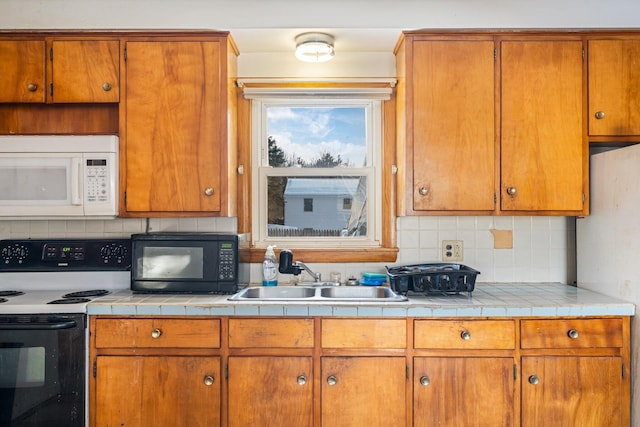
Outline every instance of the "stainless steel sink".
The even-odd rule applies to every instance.
[[[228,298],[231,301],[336,301],[349,301],[353,302],[364,301],[395,302],[406,301],[407,297],[394,293],[389,287],[347,286],[292,286],[258,287],[248,287]]]
[[[351,286],[346,287],[338,287],[324,288],[320,290],[320,296],[323,297],[337,299],[394,299],[401,296],[394,293],[390,288],[386,287]]]
[[[268,300],[299,299],[315,297],[316,289],[309,287],[278,286],[276,287],[248,287],[231,297],[230,299],[236,298],[239,300],[249,299],[254,300]]]

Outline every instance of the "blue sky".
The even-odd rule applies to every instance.
[[[267,133],[275,139],[278,146],[284,151],[287,156],[294,155],[308,161],[318,158],[322,153],[327,152],[336,157],[340,155],[344,162],[348,162],[351,167],[363,167],[366,153],[366,136],[365,107],[281,107],[269,106],[267,114]]]

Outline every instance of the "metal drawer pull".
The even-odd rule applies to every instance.
[[[528,380],[530,384],[535,385],[539,384],[539,377],[537,375],[533,375],[529,377]]]
[[[328,377],[327,378],[327,384],[331,386],[332,386],[336,385],[338,381],[336,377],[337,376],[331,375]]]
[[[156,328],[151,331],[151,337],[155,339],[159,338],[162,334],[162,331],[158,328]]]
[[[420,187],[418,192],[419,192],[420,195],[425,196],[429,193],[429,187],[423,186],[421,187]]]
[[[605,117],[605,113],[603,111],[599,111],[595,113],[595,118],[599,120],[604,118]]]
[[[110,91],[112,89],[112,85],[110,83],[106,82],[104,83],[103,83],[102,87],[104,91]]]
[[[471,338],[471,333],[469,331],[465,330],[460,335],[460,337],[464,340],[470,340]]]
[[[297,378],[297,383],[302,386],[306,384],[307,382],[307,377],[304,375],[299,375]]]
[[[208,375],[203,378],[203,382],[206,386],[210,386],[214,384],[215,380],[213,376],[209,375]]]
[[[429,386],[430,384],[430,378],[427,376],[421,376],[419,380],[420,384],[423,386]]]
[[[517,189],[514,187],[509,187],[506,189],[506,193],[511,196],[513,196],[517,193]]]
[[[579,334],[577,330],[575,329],[570,329],[567,333],[568,337],[572,339],[577,339],[579,336]]]
[[[27,90],[31,92],[35,92],[36,91],[38,87],[37,84],[31,83],[27,85]]]
[[[204,189],[204,194],[207,196],[212,196],[214,193],[214,189],[212,187],[208,187]]]

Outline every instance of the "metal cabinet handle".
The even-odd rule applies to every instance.
[[[604,111],[597,111],[595,114],[595,118],[599,120],[603,119],[605,116],[605,115]]]
[[[460,334],[460,337],[464,340],[470,340],[471,338],[471,334],[467,329]]]
[[[514,187],[507,187],[506,192],[508,195],[513,196],[517,193],[517,189]]]
[[[529,383],[533,385],[535,385],[539,384],[539,377],[536,375],[531,375],[528,379]]]
[[[212,187],[208,187],[204,189],[204,194],[207,196],[212,196],[214,193],[214,189]]]
[[[156,328],[151,331],[151,337],[155,339],[159,338],[162,334],[162,333],[161,329],[157,328]]]
[[[579,336],[579,334],[577,330],[575,329],[571,329],[567,332],[567,336],[572,339],[577,339]]]
[[[210,375],[206,375],[203,379],[203,383],[207,386],[209,386],[213,385],[215,381],[214,377]]]
[[[102,87],[104,91],[110,91],[112,89],[112,85],[110,83],[106,82],[104,83],[103,83]]]
[[[297,383],[301,386],[305,385],[307,382],[307,377],[304,375],[299,375],[297,378]]]
[[[331,386],[332,386],[336,385],[338,381],[336,377],[337,376],[331,375],[327,377],[327,384]]]
[[[35,92],[37,90],[38,86],[37,84],[31,83],[27,85],[27,90],[31,92]]]
[[[425,196],[429,193],[429,187],[425,186],[421,186],[418,191],[420,195]]]
[[[427,376],[421,376],[419,380],[420,384],[425,387],[430,385],[430,378]]]

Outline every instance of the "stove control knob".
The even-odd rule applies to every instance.
[[[159,339],[162,334],[162,333],[161,329],[157,328],[156,328],[151,331],[151,337],[154,339]]]

